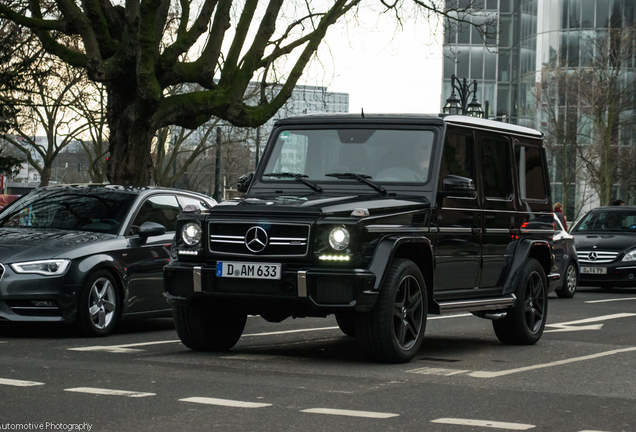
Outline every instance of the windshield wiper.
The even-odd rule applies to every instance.
[[[309,176],[303,174],[287,172],[280,172],[276,173],[272,172],[273,173],[269,173],[263,174],[263,176],[280,177],[292,177],[318,192],[322,192],[322,188],[314,183],[304,180]]]
[[[339,179],[355,179],[359,181],[368,185],[379,192],[385,194],[387,193],[386,189],[379,185],[375,183],[368,180],[373,177],[368,175],[363,174],[351,173],[331,173],[329,174],[325,174],[325,176],[335,177]]]

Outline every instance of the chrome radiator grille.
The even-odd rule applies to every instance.
[[[577,256],[580,263],[599,264],[605,264],[610,263],[615,260],[618,255],[618,252],[604,251],[598,251],[594,250],[590,251],[582,251],[577,251]]]
[[[209,223],[209,251],[230,255],[283,257],[288,256],[305,256],[308,251],[308,243],[310,228],[308,224],[234,222],[233,221],[221,222],[215,221]]]

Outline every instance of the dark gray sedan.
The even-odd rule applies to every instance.
[[[207,196],[173,189],[123,187],[119,186],[87,185],[81,186],[48,187],[34,190],[5,208],[0,214],[0,321],[19,322],[60,322],[75,323],[86,335],[106,335],[112,331],[120,318],[133,317],[170,316],[171,310],[163,295],[162,268],[170,261],[170,248],[176,226],[177,215],[187,206],[202,210],[211,208],[217,203]]]
[[[636,206],[609,206],[594,209],[584,216],[574,227],[570,232],[574,235],[579,259],[581,265],[579,279],[580,286],[597,286],[609,291],[616,287],[636,287]]]

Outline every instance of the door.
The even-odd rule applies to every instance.
[[[472,289],[477,286],[480,266],[480,210],[477,195],[457,197],[438,194],[438,208],[435,216],[435,223],[438,229],[435,239],[435,258],[436,262],[435,277],[435,292],[463,289]],[[443,180],[449,175],[459,176],[469,178],[477,183],[475,164],[475,145],[472,131],[463,131],[459,128],[448,127],[446,134],[439,177],[438,188],[442,188]]]
[[[168,309],[169,306],[163,295],[163,268],[170,260],[170,246],[174,237],[176,227],[177,217],[181,210],[176,197],[172,195],[162,195],[149,196],[140,205],[131,227],[131,234],[128,238],[129,249],[127,250],[128,258],[128,267],[127,271],[128,283],[128,313]],[[138,232],[140,226],[147,221],[158,223],[166,227],[166,234],[145,238],[139,237]]]
[[[515,219],[516,211],[514,203],[513,185],[514,167],[512,159],[512,144],[506,136],[495,134],[481,134],[479,138],[479,168],[481,176],[481,190],[483,215],[482,255],[482,266],[479,284],[480,288],[496,287],[503,286],[504,268],[513,255],[513,246],[510,229],[515,227]]]

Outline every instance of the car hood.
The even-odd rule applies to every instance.
[[[636,248],[636,234],[619,234],[599,233],[595,234],[591,233],[587,234],[577,233],[572,233],[575,240],[575,247],[579,250],[590,250],[595,247],[599,250],[603,250],[620,252],[628,249]]]
[[[0,228],[0,263],[9,263],[34,260],[48,259],[59,256],[63,256],[70,250],[115,237],[114,235],[79,231],[72,231],[52,229],[17,228]]]
[[[348,216],[356,209],[366,209],[371,217],[398,212],[423,209],[430,207],[430,202],[424,197],[419,196],[371,195],[366,194],[362,195],[354,195],[325,197],[324,195],[304,196],[249,197],[220,203],[211,210],[211,215],[222,215],[256,213],[266,216],[275,215],[319,217],[330,216]]]

